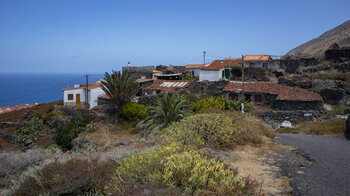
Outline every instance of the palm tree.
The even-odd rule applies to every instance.
[[[102,87],[103,91],[113,100],[116,105],[117,112],[117,116],[119,119],[121,106],[129,101],[136,95],[139,90],[139,85],[136,81],[136,77],[126,71],[122,74],[119,71],[117,72],[113,70],[111,76],[110,74],[106,72],[105,75],[104,81],[100,82],[103,84]]]
[[[146,135],[152,132],[166,127],[172,122],[179,121],[189,113],[187,109],[188,103],[187,101],[183,99],[178,95],[174,95],[170,96],[164,93],[162,98],[157,100],[157,106],[153,107],[149,107],[147,110],[149,117],[138,124],[136,128],[143,130],[140,135]]]

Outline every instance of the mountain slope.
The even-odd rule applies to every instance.
[[[291,50],[286,54],[291,55],[292,55],[296,57],[313,57],[320,58],[324,56],[324,52],[334,43],[337,43],[340,47],[349,46],[350,46],[350,20],[349,20],[344,23],[324,33],[320,36],[305,43]]]

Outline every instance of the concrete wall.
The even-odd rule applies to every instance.
[[[221,74],[221,70],[219,71],[212,71],[200,70],[199,73],[199,81],[218,81],[222,78]]]
[[[89,101],[90,109],[98,105],[98,98],[100,95],[104,95],[106,93],[101,89],[103,88],[94,88],[96,89],[91,89],[89,92]]]
[[[199,75],[200,69],[185,69],[189,72],[193,72],[193,76],[198,77],[199,77]]]
[[[152,78],[153,70],[155,70],[155,67],[153,66],[144,66],[136,67],[130,66],[132,67],[122,67],[122,72],[125,72],[127,69],[129,73],[134,74],[138,77],[136,78],[141,78],[143,76],[147,78]]]
[[[74,89],[72,90],[68,90],[64,91],[64,105],[67,106],[75,106],[76,104],[76,95],[79,94],[80,94],[80,100],[81,104],[85,103],[85,90],[83,89]],[[73,94],[73,100],[68,100],[68,94]]]

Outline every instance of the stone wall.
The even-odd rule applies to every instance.
[[[224,93],[222,91],[225,86],[230,82],[226,80],[222,80],[220,81],[214,81],[198,82],[194,82],[184,91],[185,93],[196,94],[206,94],[212,96],[217,96],[224,95]]]
[[[285,71],[288,73],[295,73],[295,72],[299,67],[304,66],[310,66],[315,65],[317,64],[317,60],[313,59],[304,59],[302,60],[280,60],[280,66],[285,68]]]
[[[281,110],[318,110],[322,109],[323,105],[324,104],[320,101],[293,101],[277,100],[276,103],[276,109]]]
[[[127,69],[129,73],[134,74],[138,77],[137,78],[145,77],[148,78],[152,78],[153,70],[155,70],[156,69],[152,66],[148,66],[134,67],[130,66],[132,67],[122,67],[122,72],[124,73]]]
[[[259,117],[265,120],[266,121],[277,121],[282,122],[285,120],[293,120],[291,121],[300,120],[312,120],[319,117],[320,116],[320,112],[316,110],[299,110],[285,111],[276,110],[272,111],[269,111],[262,114]]]

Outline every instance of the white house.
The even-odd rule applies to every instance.
[[[69,88],[61,89],[64,93],[64,106],[75,106],[84,105],[85,103],[86,85],[74,85],[74,87],[73,88]],[[93,84],[89,84],[87,88],[88,94],[88,103],[90,107],[90,109],[98,105],[97,103],[99,95],[103,95],[106,93],[101,89],[102,84],[98,82]]]
[[[188,64],[186,65],[185,66],[185,70],[189,71],[190,72],[192,76],[199,77],[199,73],[201,68],[204,68],[205,64]],[[208,63],[207,65],[209,65]]]
[[[235,66],[239,66],[241,59],[239,58],[233,58],[235,59],[230,59],[216,60],[211,63],[207,65],[206,65],[199,70],[199,81],[214,81],[225,80],[230,78],[230,72],[231,68]]]

